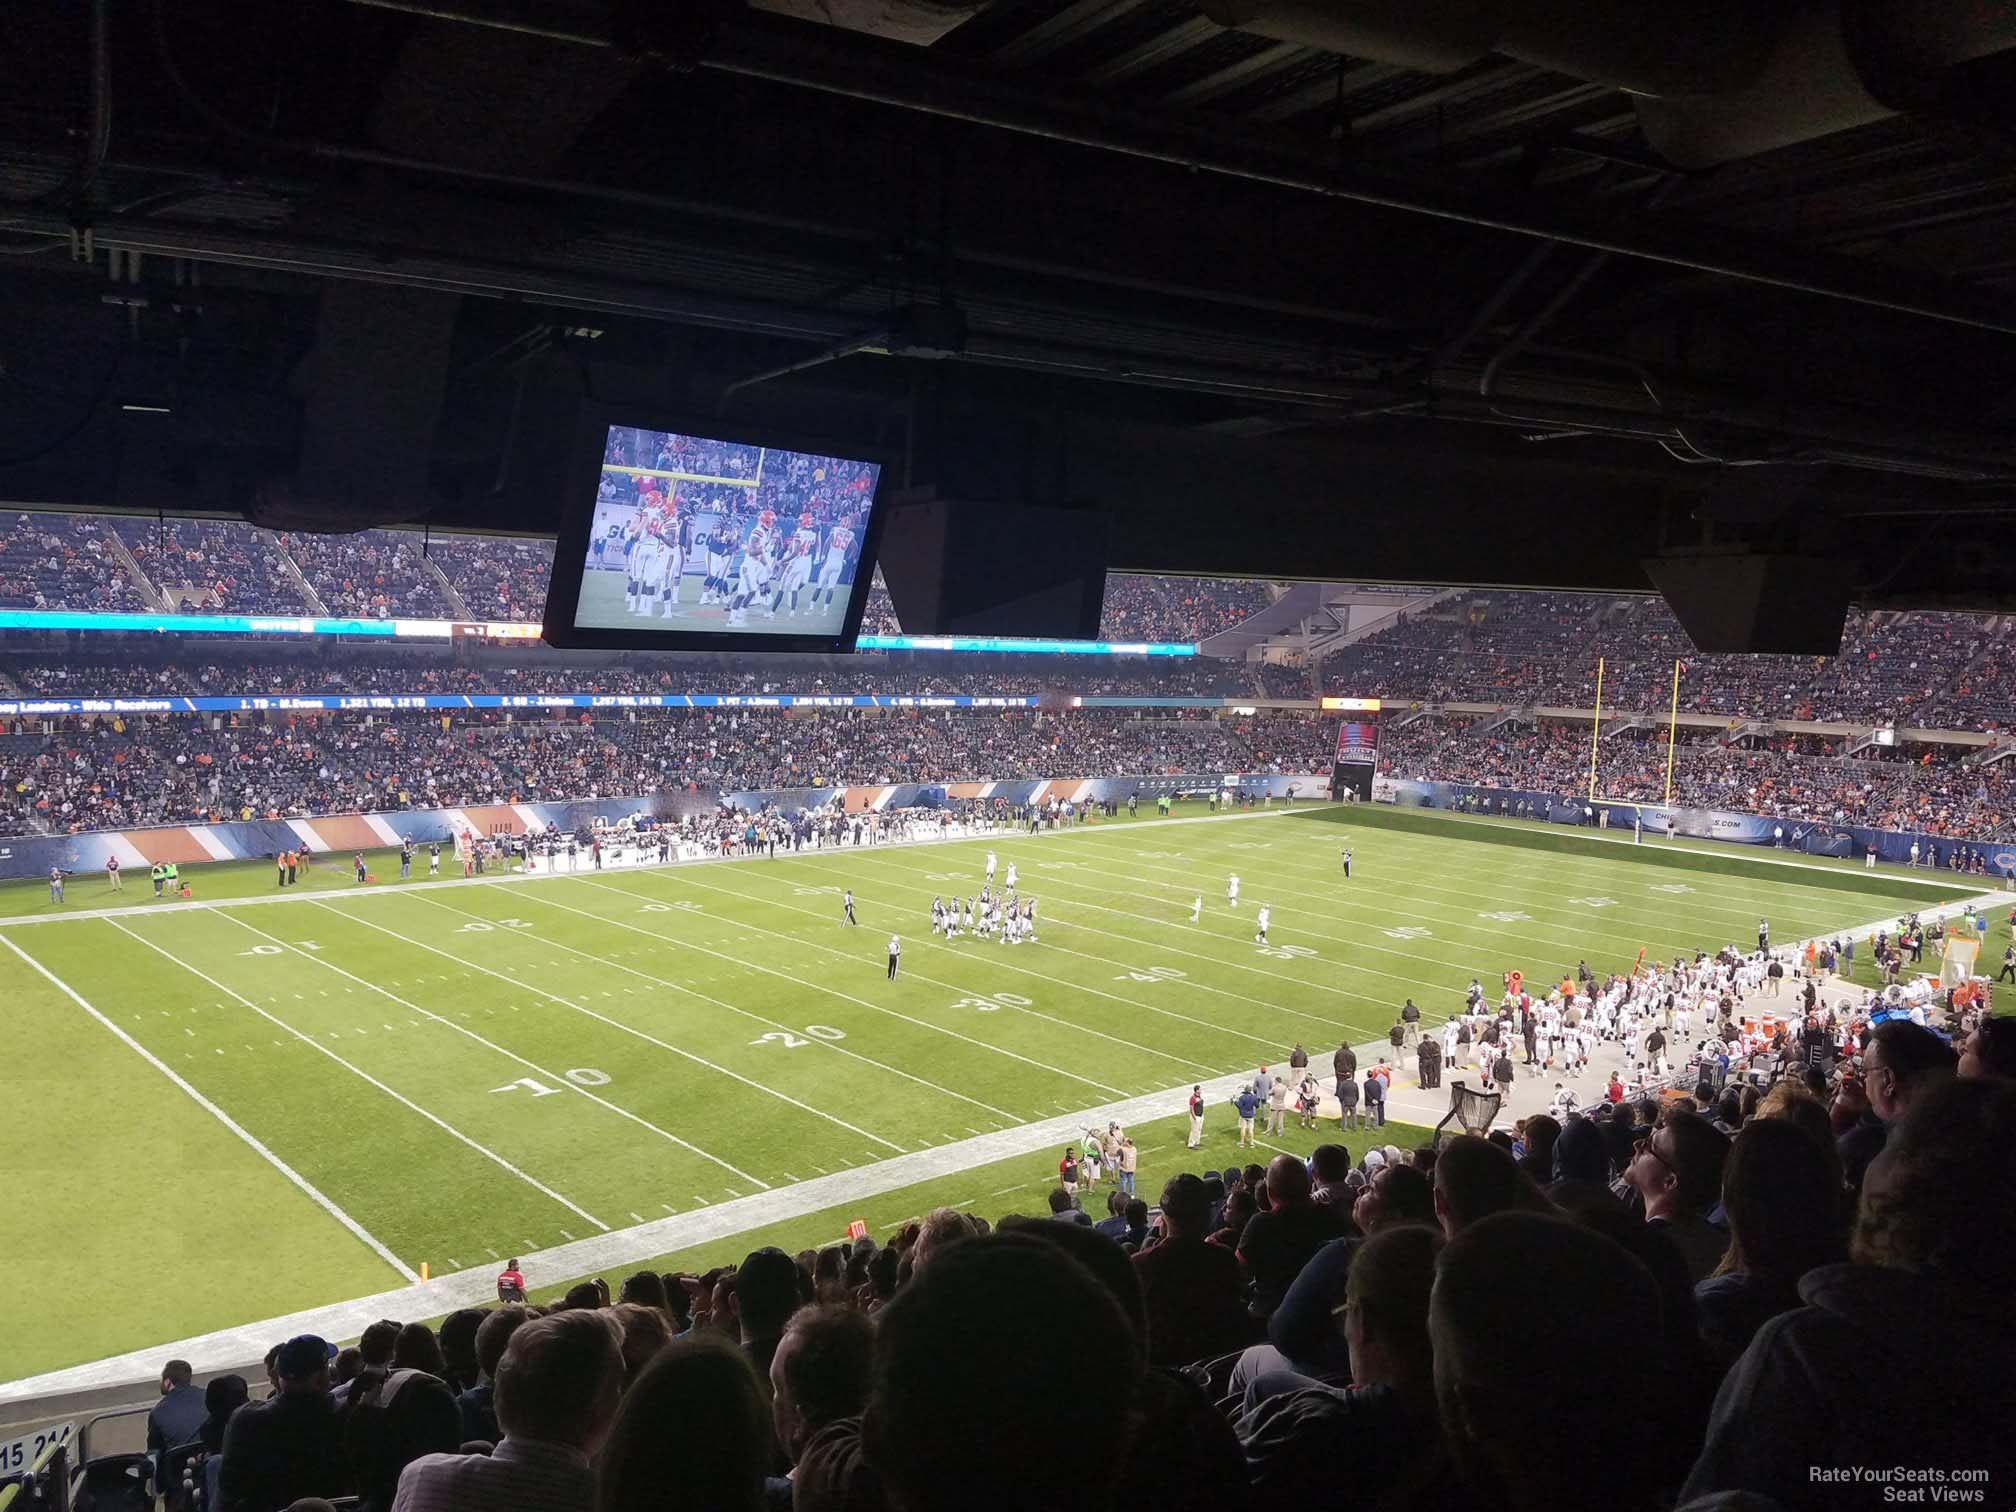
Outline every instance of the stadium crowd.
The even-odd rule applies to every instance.
[[[439,1324],[380,1320],[349,1348],[298,1334],[268,1351],[263,1383],[225,1374],[197,1387],[186,1361],[164,1366],[149,1441],[167,1467],[172,1511],[241,1512],[322,1512],[300,1499],[357,1496],[364,1512],[759,1512],[1116,1512],[1122,1508],[1553,1512],[1582,1504],[1629,1512],[1859,1512],[1934,1483],[2005,1506],[2016,1486],[2016,1448],[2000,1421],[2015,1330],[1998,1281],[2016,1230],[2016,1021],[1948,1011],[1948,1035],[1909,1019],[1807,1025],[1770,1084],[1716,1080],[1709,1054],[1694,1092],[1604,1101],[1407,1148],[1349,1136],[1226,1171],[1180,1170],[1138,1198],[1124,1130],[1099,1136],[1121,1154],[1103,1179],[1066,1154],[1042,1212],[984,1218],[942,1207],[897,1229],[798,1252],[763,1246],[699,1271],[558,1284],[506,1262],[495,1306],[458,1310]],[[1322,1069],[1355,1082],[1357,1057],[1342,1045]]]
[[[1512,592],[1448,602],[1330,655],[1322,666],[1326,694],[1587,709],[1595,705],[1598,658],[1603,659],[1603,706],[1637,712],[1669,709],[1674,661],[1681,661],[1679,711],[1753,718],[1979,730],[2009,723],[2016,699],[2001,693],[1997,677],[2008,627],[1999,620],[1953,613],[1850,613],[1836,658],[1710,655],[1696,652],[1662,600]]]
[[[1789,820],[1862,825],[1973,841],[2015,838],[2016,773],[2006,762],[1969,766],[1958,760],[1965,748],[1915,745],[1908,757],[1895,747],[1844,757],[1813,737],[1773,739],[1768,745],[1699,731],[1684,731],[1674,752],[1672,802],[1677,806],[1721,809]],[[1591,772],[1591,730],[1587,724],[1426,718],[1389,729],[1382,735],[1381,766],[1388,775],[1575,796],[1587,793]],[[1667,752],[1663,729],[1639,727],[1596,741],[1595,790],[1604,798],[1654,803],[1666,802]]]
[[[1256,716],[1235,721],[1179,710],[932,710],[791,712],[769,710],[580,711],[514,720],[494,711],[289,715],[272,721],[163,715],[60,720],[47,732],[0,736],[0,836],[151,825],[641,795],[665,790],[713,793],[767,789],[1133,774],[1319,770],[1328,762],[1327,742],[1312,738],[1303,715]]]

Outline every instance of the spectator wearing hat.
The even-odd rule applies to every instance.
[[[219,1486],[224,1512],[274,1512],[304,1497],[334,1497],[348,1494],[352,1483],[343,1452],[340,1420],[329,1392],[329,1367],[337,1348],[315,1335],[301,1335],[288,1339],[275,1353],[272,1371],[277,1393],[266,1401],[246,1404],[233,1413],[225,1430]]]
[[[1161,1193],[1160,1237],[1145,1245],[1131,1260],[1139,1282],[1146,1313],[1146,1341],[1149,1364],[1174,1367],[1234,1349],[1253,1338],[1253,1328],[1240,1299],[1241,1282],[1237,1260],[1228,1248],[1205,1242],[1212,1223],[1211,1202],[1204,1181],[1186,1173],[1170,1179]]]

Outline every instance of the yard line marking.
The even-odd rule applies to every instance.
[[[447,1262],[450,1269],[460,1269],[459,1262],[451,1256]]]
[[[669,1214],[676,1214],[677,1209],[668,1203],[660,1203],[663,1210]]]
[[[519,984],[567,1008],[693,1062],[886,1147],[900,1151],[901,1146],[823,1110],[662,1039],[529,983]],[[445,955],[436,947],[344,910],[331,908],[331,912],[415,946]],[[761,1186],[762,1182],[722,1160],[708,1157],[740,1177]],[[468,963],[474,969],[510,982],[511,978],[488,968]],[[432,903],[450,913],[465,913],[444,904]]]
[[[236,917],[231,917],[233,922],[253,933],[323,967],[457,1032],[525,1067],[549,1077],[563,1089],[570,1090],[706,1160],[742,1175],[741,1171],[678,1136],[607,1100],[575,1082],[478,1034],[347,971],[321,955],[305,951]],[[347,918],[340,910],[330,909],[332,913]]]
[[[817,991],[841,998],[864,1008],[961,1041],[1110,1094],[1118,1094],[1119,1089],[959,1032],[871,1002],[835,988],[818,983],[808,983],[753,961],[741,961],[701,947],[687,946],[744,967],[791,982],[800,987],[810,985]],[[633,898],[641,896],[626,889],[579,878],[585,884]],[[796,940],[797,936],[784,936]]]
[[[452,1125],[321,1044],[305,1032],[298,1030],[150,939],[115,920],[114,927],[198,979],[242,1003],[248,1009],[310,1047],[417,1114],[453,1138],[605,1232],[610,1226]]]
[[[564,1239],[572,1242],[576,1237],[563,1228],[559,1230]]]
[[[633,1222],[642,1224],[645,1221],[642,1216],[634,1211],[630,1211],[629,1215]]]
[[[497,1250],[486,1247],[486,1253],[494,1260],[502,1258]]]
[[[6,936],[0,934],[0,943],[211,1115],[375,1253],[407,1282],[418,1282],[418,1275],[373,1235],[204,1094],[96,1008],[66,982]]]
[[[1014,1115],[947,1087],[820,1038],[812,1037],[813,1041],[839,1054],[981,1108],[990,1113],[1013,1120]],[[685,985],[627,965],[617,965],[618,969],[655,984],[671,988],[776,1030],[786,1030],[790,1027],[775,1019],[741,1008]],[[603,923],[611,924],[653,939],[662,938],[650,930],[592,913],[544,896],[533,895],[533,901]],[[433,899],[426,901],[458,913],[466,912]],[[593,953],[573,946],[565,946],[578,955],[593,957]],[[472,919],[483,916],[469,913]]]
[[[1000,1189],[990,1194],[990,1199],[1017,1193],[1024,1190],[1023,1186],[1018,1185]]]

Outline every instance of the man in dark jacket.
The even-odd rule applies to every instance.
[[[1333,1073],[1338,1086],[1347,1081],[1356,1082],[1356,1058],[1355,1053],[1348,1044],[1341,1044],[1333,1056]]]
[[[1441,1076],[1442,1056],[1440,1043],[1432,1037],[1422,1039],[1418,1053],[1419,1086],[1425,1090],[1434,1090],[1439,1088]]]
[[[2016,1442],[1990,1404],[2008,1401],[2006,1363],[2016,1349],[2016,1326],[2000,1284],[2016,1234],[2016,1084],[1945,1077],[1914,1098],[1866,1174],[1850,1264],[1815,1268],[1798,1285],[1805,1305],[1766,1322],[1725,1380],[1682,1499],[1738,1489],[1768,1497],[1786,1512],[1852,1512],[1894,1504],[1896,1482],[1851,1479],[1862,1467],[1965,1467],[1982,1506],[2008,1506],[2016,1499]],[[1880,1386],[1871,1382],[1872,1362],[1880,1362]]]
[[[1368,1072],[1364,1080],[1362,1091],[1366,1123],[1370,1127],[1383,1127],[1385,1123],[1386,1084],[1384,1078]]]
[[[1210,1201],[1203,1182],[1192,1174],[1171,1178],[1160,1196],[1162,1237],[1133,1256],[1131,1262],[1141,1287],[1147,1322],[1147,1355],[1150,1365],[1175,1366],[1229,1351],[1251,1340],[1253,1327],[1240,1300],[1239,1264],[1229,1249],[1204,1242],[1210,1223]]]
[[[224,1512],[274,1512],[304,1497],[331,1498],[349,1494],[350,1478],[342,1447],[341,1422],[329,1392],[329,1362],[336,1348],[314,1335],[301,1335],[280,1346],[273,1369],[280,1389],[270,1400],[242,1405],[231,1417],[224,1436],[219,1488]]]

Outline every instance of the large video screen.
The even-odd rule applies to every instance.
[[[579,574],[565,630],[590,633],[584,639],[642,644],[696,637],[748,645],[757,638],[776,638],[779,650],[840,643],[859,622],[854,600],[865,599],[873,564],[870,533],[881,469],[876,461],[784,450],[751,442],[611,423],[602,429],[601,459],[586,529],[562,533],[554,580]],[[547,610],[550,639],[559,602],[558,594]]]

